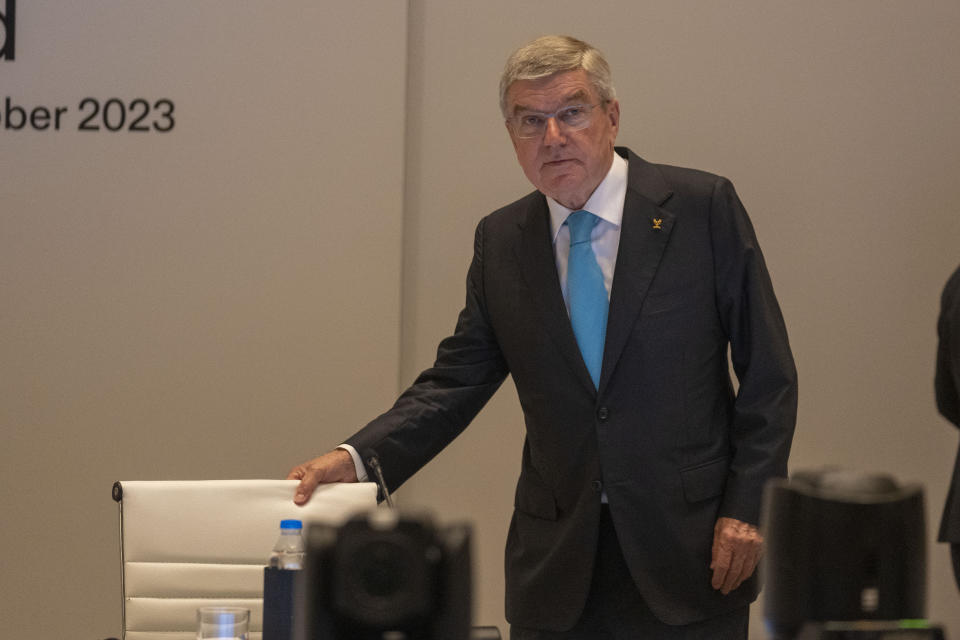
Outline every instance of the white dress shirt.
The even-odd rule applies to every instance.
[[[620,238],[621,226],[627,186],[628,162],[615,153],[612,164],[605,178],[598,186],[582,208],[600,218],[591,233],[591,245],[604,277],[604,283],[609,301]],[[570,248],[570,229],[563,223],[572,211],[548,197],[547,202],[550,214],[550,219],[556,264],[562,292],[569,313],[569,303],[567,285],[567,266]]]

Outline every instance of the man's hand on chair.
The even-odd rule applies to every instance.
[[[356,470],[350,453],[343,449],[336,449],[318,457],[296,466],[289,473],[287,478],[301,481],[295,492],[294,502],[299,505],[306,504],[316,487],[320,484],[343,482],[357,482]]]

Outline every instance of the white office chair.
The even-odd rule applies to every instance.
[[[250,640],[261,639],[262,619],[263,570],[279,532],[280,520],[293,517],[307,522],[341,523],[353,514],[376,507],[377,486],[372,483],[326,485],[319,487],[307,505],[299,508],[291,501],[297,481],[275,480],[226,480],[218,481],[158,481],[116,482],[113,497],[119,503],[123,601],[123,640],[196,640],[196,609],[202,606],[241,606],[251,609]]]

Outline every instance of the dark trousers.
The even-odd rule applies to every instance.
[[[711,619],[684,626],[668,625],[658,620],[644,602],[630,574],[622,555],[608,508],[604,504],[602,512],[596,561],[589,594],[584,611],[573,628],[563,632],[552,632],[510,626],[510,640],[747,640],[749,616],[748,606]]]

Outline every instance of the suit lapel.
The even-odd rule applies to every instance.
[[[592,379],[579,351],[563,299],[556,267],[549,222],[549,214],[545,199],[541,194],[530,208],[521,224],[521,239],[518,258],[522,276],[540,317],[542,327],[551,338],[577,377],[592,394],[596,392]]]
[[[675,215],[659,207],[672,195],[656,168],[628,151],[629,155],[628,188],[625,201],[620,240],[613,281],[600,384],[601,394],[609,380],[632,330],[652,281],[656,273],[675,222]]]

